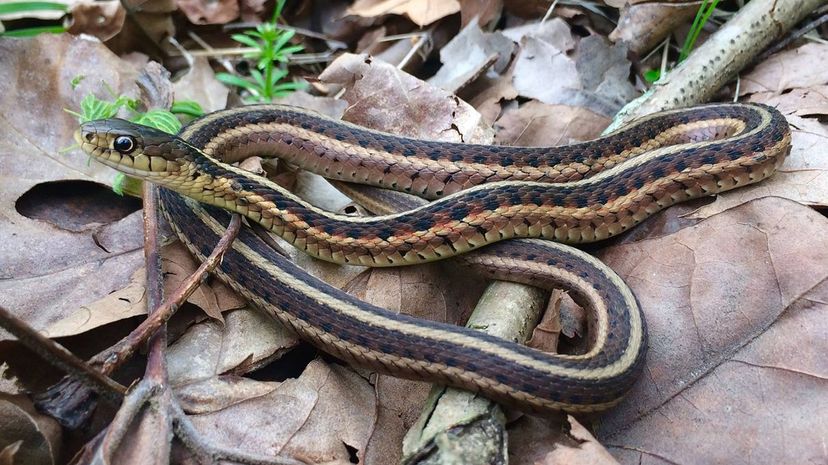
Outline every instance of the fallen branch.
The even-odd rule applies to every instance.
[[[818,7],[825,4],[827,0],[753,0],[740,9],[734,16],[700,46],[684,61],[653,85],[652,89],[621,110],[608,131],[618,128],[638,117],[663,110],[699,104],[710,100],[721,87],[733,78],[773,41],[778,39]]]

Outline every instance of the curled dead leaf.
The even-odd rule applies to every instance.
[[[126,11],[119,0],[94,1],[88,0],[82,0],[75,3],[70,11],[72,20],[67,29],[69,33],[77,35],[82,33],[92,35],[103,41],[109,40],[121,31],[126,17]]]
[[[404,15],[417,25],[421,27],[429,25],[440,19],[460,11],[460,3],[456,0],[357,0],[347,9],[347,14],[369,18],[373,18],[389,14]]]

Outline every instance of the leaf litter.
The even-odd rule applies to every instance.
[[[808,206],[825,206],[826,101],[825,44],[810,43],[771,56],[741,78],[740,96],[779,107],[792,124],[794,143],[791,155],[774,178],[757,185],[669,209],[627,235],[594,251],[630,284],[648,317],[651,348],[644,376],[621,406],[600,417],[592,435],[570,416],[563,435],[559,421],[526,415],[510,416],[510,463],[542,463],[739,462],[750,456],[761,462],[819,462],[826,374],[825,280],[826,218]],[[364,126],[415,137],[473,143],[553,146],[597,137],[616,111],[639,92],[628,80],[634,64],[623,46],[607,44],[597,32],[574,34],[571,26],[590,13],[579,9],[544,22],[509,19],[512,27],[491,31],[492,14],[477,21],[466,17],[473,2],[480,11],[492,11],[491,2],[368,1],[353,3],[346,13],[382,26],[379,37],[408,20],[419,26],[444,25],[459,11],[464,29],[440,49],[441,68],[426,82],[374,57],[344,53],[327,67],[316,86],[342,90],[340,101],[295,93],[288,100]],[[144,313],[139,215],[68,230],[18,214],[15,202],[34,186],[49,181],[79,180],[110,184],[113,173],[74,154],[56,154],[70,139],[75,123],[61,107],[75,107],[85,91],[101,88],[91,77],[106,76],[112,89],[127,93],[138,70],[97,43],[61,36],[57,42],[36,38],[26,45],[0,40],[2,67],[3,81],[17,83],[1,102],[0,162],[3,259],[2,304],[52,337],[93,334],[93,329]],[[215,280],[190,300],[212,318],[191,318],[181,324],[169,349],[170,378],[195,424],[214,442],[252,452],[289,454],[319,463],[391,463],[399,460],[401,438],[416,419],[430,385],[353,370],[314,352],[286,379],[267,370],[301,348],[296,336],[250,308]],[[486,283],[468,277],[451,264],[368,272],[316,262],[288,250],[305,268],[367,301],[423,318],[462,323]],[[175,93],[196,99],[209,110],[224,107],[227,93],[215,80],[206,60],[196,59],[196,70],[177,85]],[[169,245],[164,254],[171,283],[186,276],[195,266],[180,246]],[[228,5],[212,16],[203,12],[191,22],[224,22],[241,14]],[[297,177],[297,190],[318,194],[325,182],[303,174]],[[314,202],[341,208],[348,202],[330,192]],[[0,453],[20,460],[22,445],[10,442]],[[81,68],[89,75],[75,91],[67,86]],[[14,116],[22,106],[41,110],[29,120]],[[21,402],[4,398],[4,406],[24,412]],[[355,21],[348,26],[360,32],[370,23]],[[61,441],[44,433],[41,441]],[[559,328],[549,325],[553,341]]]

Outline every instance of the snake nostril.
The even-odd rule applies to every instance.
[[[84,134],[84,138],[89,142],[91,143],[93,141],[94,137],[94,133],[90,132],[86,132],[88,133]]]

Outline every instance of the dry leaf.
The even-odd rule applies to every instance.
[[[460,11],[460,3],[456,0],[357,0],[347,9],[347,14],[370,18],[391,14],[404,15],[417,25],[421,27],[426,26],[442,18]]]
[[[828,44],[809,42],[797,48],[779,53],[773,55],[759,64],[748,74],[741,77],[740,96],[761,92],[781,93],[788,89],[801,88],[824,85],[828,82]]]
[[[168,349],[167,357],[169,365],[170,381],[173,385],[182,386],[228,373],[242,374],[260,367],[279,357],[299,343],[295,334],[276,322],[273,317],[257,310],[244,309],[226,313],[224,325],[216,321],[207,320],[192,326]],[[237,370],[242,365],[244,370]]]
[[[62,430],[55,420],[36,411],[28,398],[22,395],[16,396],[0,393],[0,463],[35,465],[50,465],[58,463],[61,456],[62,438]],[[10,457],[12,461],[4,462]],[[18,441],[23,441],[15,446]]]
[[[187,100],[192,100],[197,102],[201,105],[205,112],[211,112],[225,108],[227,104],[227,97],[229,93],[229,89],[218,81],[215,77],[215,73],[212,69],[207,59],[203,57],[196,57],[189,71],[173,84],[173,88],[176,101]]]
[[[479,79],[478,84],[474,87],[483,87],[483,90],[479,92],[470,99],[470,102],[481,115],[485,124],[493,125],[497,118],[501,117],[502,107],[510,104],[519,95],[512,84],[513,76],[513,66],[511,66],[504,75],[490,80],[486,77]]]
[[[825,284],[828,273],[828,220],[810,208],[779,198],[760,198],[662,238],[609,247],[599,254],[631,287],[640,302],[649,324],[650,346],[644,375],[623,404],[603,416],[599,438],[634,452],[634,458],[626,455],[625,461],[637,461],[641,454],[668,457],[674,462],[735,463],[759,448],[775,463],[797,462],[822,441],[821,434],[807,423],[828,421],[825,410],[817,406],[828,402],[823,384],[828,368],[822,355],[828,350],[824,317],[828,288]],[[794,435],[798,445],[794,447],[787,435]]]
[[[145,269],[143,264],[133,272],[128,284],[96,300],[72,309],[67,309],[63,312],[62,317],[42,330],[50,337],[62,337],[84,333],[101,326],[135,316],[146,314],[145,287]],[[220,320],[222,312],[243,307],[247,304],[220,281],[203,283],[188,300],[202,309],[211,317]],[[166,279],[164,283],[165,294],[169,295],[189,276],[195,271],[198,265],[182,244],[177,242],[162,249],[162,262]],[[137,220],[131,227],[140,236],[142,228]]]
[[[567,51],[572,39],[558,21],[557,26],[538,27],[534,30],[529,26],[513,31],[504,31],[505,35],[514,39],[520,36],[521,49],[515,62],[513,84],[520,95],[547,103],[582,107],[609,118],[636,94],[628,79],[630,64],[626,56],[626,47],[622,45],[607,45],[603,38],[592,35],[580,40],[575,49],[575,54],[571,56]]]
[[[343,97],[350,105],[342,118],[373,128],[381,128],[385,131],[419,138],[483,143],[491,138],[488,130],[482,127],[480,115],[470,106],[450,93],[428,86],[428,84],[398,70],[389,64],[362,55],[344,54],[332,63],[320,76],[321,81],[345,85],[346,91]]]
[[[91,164],[77,149],[64,154],[58,151],[72,144],[72,134],[77,127],[74,117],[64,112],[63,108],[78,109],[80,101],[87,92],[102,89],[98,76],[104,76],[113,91],[135,95],[134,80],[138,72],[124,63],[98,42],[65,35],[43,35],[27,40],[0,38],[0,80],[10,84],[0,96],[0,211],[0,275],[0,303],[38,329],[43,329],[86,303],[99,299],[125,286],[134,272],[142,264],[140,218],[136,213],[119,220],[106,212],[105,206],[117,200],[117,196],[93,197],[79,211],[84,212],[83,221],[62,226],[67,215],[50,216],[41,208],[31,207],[42,212],[44,219],[33,219],[20,213],[18,200],[39,185],[47,195],[34,197],[39,202],[51,202],[56,213],[68,207],[65,197],[82,193],[105,192],[116,172],[99,164]],[[85,76],[76,89],[72,89],[71,80],[77,76]]]
[[[92,35],[103,41],[109,40],[121,31],[126,17],[126,11],[119,1],[115,0],[100,1],[82,0],[74,4],[70,12],[72,20],[66,31],[76,36],[82,33]]]
[[[503,72],[508,65],[515,47],[515,43],[498,32],[492,33],[483,33],[476,20],[470,23],[446,45],[440,50],[440,59],[443,65],[433,77],[427,82],[450,92],[455,92],[479,76],[490,67],[497,73]]]
[[[460,4],[461,22],[462,28],[474,21],[486,26],[497,21],[501,17],[503,6],[503,0],[458,0]]]
[[[578,141],[590,140],[599,136],[601,132],[609,124],[610,119],[582,108],[562,105],[550,105],[535,101],[531,101],[515,109],[507,109],[495,124],[496,138],[499,144],[515,146],[550,146],[565,145]]]
[[[197,0],[176,0],[178,7],[187,17],[190,22],[194,24],[226,24],[239,16],[239,5],[237,0],[217,0],[208,2]]]
[[[270,455],[280,453],[302,458],[311,463],[347,463],[352,453],[361,458],[375,421],[376,406],[371,387],[366,380],[347,368],[337,365],[328,365],[317,359],[309,364],[300,377],[279,383],[258,382],[266,386],[252,387],[253,381],[245,381],[243,391],[249,393],[249,398],[235,398],[230,406],[207,413],[194,414],[190,417],[208,442],[217,446]],[[225,388],[219,389],[219,393],[232,394],[239,384],[232,379],[222,378],[213,382],[214,386],[229,383]],[[201,394],[205,399],[211,395]]]
[[[779,94],[771,92],[761,92],[752,94],[748,100],[751,102],[763,103],[774,107],[784,114],[789,115],[794,115],[802,117],[811,116],[823,116],[828,115],[828,85],[818,85],[802,89],[796,88],[787,93]]]
[[[525,416],[516,421],[510,429],[509,442],[509,463],[515,465],[614,465],[618,463],[602,445],[572,416],[566,415],[565,419],[556,417],[546,419],[530,416]],[[561,427],[564,421],[568,422],[569,430],[564,432]]]
[[[553,18],[543,23],[531,23],[520,26],[508,28],[501,31],[503,35],[518,43],[525,37],[533,37],[553,46],[558,50],[566,52],[575,49],[576,41],[572,36],[568,23],[560,18]]]

